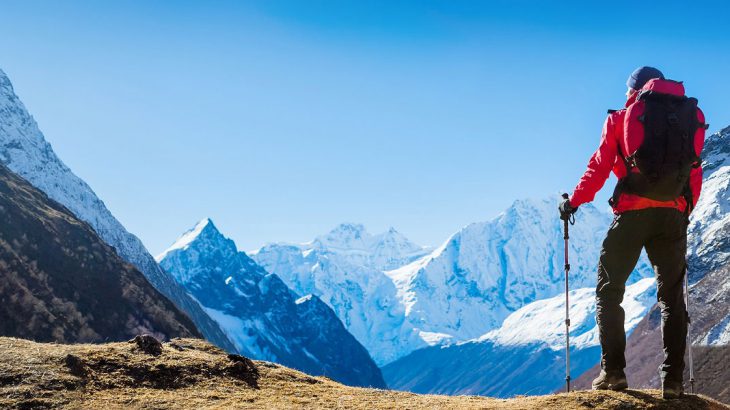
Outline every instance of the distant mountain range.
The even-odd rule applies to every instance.
[[[341,224],[325,235],[318,237],[306,244],[271,244],[251,253],[251,257],[268,271],[275,273],[293,290],[300,295],[314,294],[331,307],[350,332],[366,347],[380,366],[414,349],[428,345],[422,333],[415,327],[408,324],[404,306],[399,302],[398,289],[385,271],[411,262],[428,254],[429,250],[413,243],[392,228],[381,234],[371,236],[361,224]]]
[[[531,302],[558,294],[562,291],[562,238],[560,221],[555,217],[558,195],[539,201],[519,200],[492,221],[472,224],[457,232],[440,247],[432,251],[414,244],[393,229],[381,235],[370,235],[361,225],[345,224],[307,244],[270,244],[252,253],[251,257],[268,270],[277,274],[296,292],[317,294],[335,311],[346,326],[369,350],[378,364],[385,365],[423,347],[472,339],[500,326],[509,314]],[[577,288],[595,284],[595,267],[602,238],[610,222],[610,216],[587,204],[581,211],[581,223],[573,227],[571,246],[572,259],[571,282]],[[652,274],[644,257],[633,281]]]
[[[204,219],[183,235],[168,249],[158,257],[161,266],[175,277],[201,305],[212,318],[217,321],[241,353],[256,359],[274,361],[316,375],[324,375],[349,385],[385,388],[385,384],[380,371],[365,348],[348,332],[331,309],[316,296],[308,295],[301,297],[289,289],[277,275],[269,273],[236,247],[235,243],[221,234],[210,219]]]

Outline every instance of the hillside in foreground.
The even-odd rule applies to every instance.
[[[424,395],[384,390],[348,387],[322,377],[315,377],[268,362],[250,360],[241,356],[227,354],[216,347],[197,339],[177,339],[161,344],[150,338],[138,337],[134,341],[99,345],[81,345],[43,344],[15,338],[0,338],[0,408],[51,408],[58,407],[91,408],[338,408],[381,409],[405,408],[514,409],[538,408],[547,409],[607,409],[611,408],[696,409],[730,409],[725,405],[702,396],[690,395],[680,400],[662,401],[657,390],[632,390],[621,393],[580,391],[567,394],[499,399],[471,396],[446,396]]]

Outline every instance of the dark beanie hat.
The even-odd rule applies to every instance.
[[[663,79],[665,78],[661,71],[653,67],[643,66],[638,68],[631,74],[626,83],[629,88],[636,90],[640,90],[649,80],[657,78]]]

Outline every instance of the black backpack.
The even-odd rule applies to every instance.
[[[617,201],[621,191],[660,201],[674,200],[681,196],[686,196],[691,207],[691,191],[689,185],[689,179],[692,168],[700,166],[700,159],[696,153],[694,146],[695,134],[699,127],[707,128],[707,124],[701,124],[698,119],[697,99],[651,91],[642,91],[636,102],[643,102],[644,110],[637,120],[643,124],[644,138],[639,148],[627,156],[622,156],[627,169],[627,176],[620,181],[614,194],[613,202]],[[632,132],[630,123],[632,106],[626,114],[625,132]],[[637,168],[639,172],[631,171]]]

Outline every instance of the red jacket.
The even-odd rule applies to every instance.
[[[610,114],[604,124],[600,145],[589,161],[587,169],[577,185],[570,199],[571,206],[575,207],[593,200],[597,192],[602,188],[609,176],[611,171],[620,179],[626,176],[626,167],[619,154],[619,148],[624,156],[628,156],[639,148],[643,140],[643,125],[637,120],[628,121],[629,126],[637,127],[636,131],[624,133],[627,109],[625,108]],[[669,207],[684,211],[687,205],[685,198],[680,196],[676,200],[668,201],[658,201],[631,194],[622,193],[614,209],[614,213],[621,213],[625,211],[656,207]],[[683,84],[659,79],[652,79],[641,90],[651,90],[663,93],[678,95],[685,95]],[[702,167],[692,169],[690,177],[690,186],[693,196],[693,207],[697,202],[700,194],[702,181]],[[695,152],[699,156],[704,146],[705,132],[704,127],[699,127],[695,135],[694,142]],[[698,108],[698,118],[700,125],[705,123],[704,114]],[[637,93],[625,103],[627,108],[636,102]],[[637,116],[641,114],[642,108],[632,110]]]

